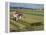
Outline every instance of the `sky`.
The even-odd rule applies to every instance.
[[[10,7],[20,7],[31,8],[44,8],[44,4],[37,4],[25,3],[10,3]]]

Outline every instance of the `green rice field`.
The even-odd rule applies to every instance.
[[[32,31],[43,31],[44,29],[44,10],[37,10],[25,9],[18,9],[20,10],[16,9],[15,10],[11,11],[10,10],[10,14],[14,11],[14,12],[17,11],[18,11],[18,12],[23,14],[23,19],[18,21],[13,20],[10,16],[10,32],[19,32]]]

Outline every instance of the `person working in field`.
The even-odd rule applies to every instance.
[[[15,21],[21,20],[23,15],[23,14],[18,13],[14,13],[13,16]]]

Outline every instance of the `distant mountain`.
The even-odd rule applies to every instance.
[[[32,8],[20,7],[10,7],[10,9],[26,9],[37,10],[39,9],[44,10],[44,8]]]
[[[31,9],[33,8],[29,8],[21,7],[9,7],[12,9]]]

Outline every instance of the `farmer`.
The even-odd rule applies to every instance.
[[[18,13],[14,13],[13,16],[15,21],[19,20],[18,19]]]
[[[22,19],[23,14],[18,12],[17,10],[16,13],[13,14],[14,20],[17,21]]]

